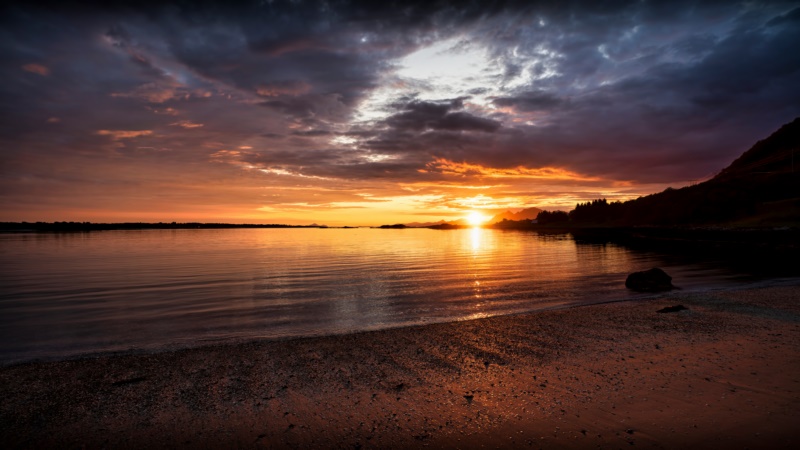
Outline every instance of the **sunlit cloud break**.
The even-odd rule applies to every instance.
[[[50,69],[42,64],[32,63],[22,65],[22,69],[28,72],[33,73],[44,76],[50,75]]]
[[[195,123],[192,122],[187,120],[184,120],[176,122],[169,124],[173,126],[178,126],[184,128],[190,129],[195,128],[199,128],[204,126],[203,124]]]
[[[418,170],[423,173],[432,172],[437,172],[447,175],[456,175],[464,177],[491,178],[522,178],[556,180],[597,181],[602,180],[597,177],[592,177],[582,176],[576,173],[563,169],[550,167],[534,168],[528,168],[520,166],[514,168],[506,169],[486,167],[478,164],[471,164],[464,162],[455,162],[440,158],[437,159],[427,164],[425,169]]]
[[[148,136],[153,134],[153,130],[99,130],[94,133],[102,136],[110,136],[113,140],[130,139],[142,136]]]

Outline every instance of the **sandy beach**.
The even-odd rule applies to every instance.
[[[147,355],[106,356],[68,361],[25,364],[0,368],[0,442],[4,448],[463,448],[796,448],[800,441],[795,429],[800,422],[800,286],[703,293],[671,293],[652,300],[615,303],[477,320],[329,337],[215,346]],[[689,309],[659,314],[660,309],[680,304]]]

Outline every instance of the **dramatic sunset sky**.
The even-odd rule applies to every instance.
[[[662,2],[640,1],[580,2],[403,2],[275,1],[181,2],[145,7],[20,3],[0,7],[0,221],[170,221],[359,225],[460,219],[474,210],[491,212],[530,206],[568,210],[578,202],[598,198],[627,199],[708,178],[759,140],[800,114],[800,9],[797,2]]]

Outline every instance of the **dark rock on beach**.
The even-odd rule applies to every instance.
[[[634,272],[627,277],[625,284],[627,288],[637,291],[646,292],[651,292],[668,291],[676,288],[671,284],[672,277],[667,274],[660,268],[653,268],[646,271]]]

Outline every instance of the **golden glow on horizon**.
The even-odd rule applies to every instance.
[[[266,176],[262,203],[250,211],[236,215],[250,222],[299,224],[322,223],[332,226],[378,226],[386,224],[448,221],[459,220],[473,227],[481,226],[492,216],[510,210],[514,212],[525,208],[536,207],[549,210],[569,210],[577,203],[605,197],[610,201],[625,200],[663,189],[659,186],[635,193],[630,182],[598,178],[555,167],[534,168],[522,166],[507,168],[495,168],[467,162],[456,162],[442,158],[435,158],[418,171],[428,174],[413,182],[400,182],[393,186],[351,181],[342,182],[338,177],[329,178],[305,173],[286,167],[266,165],[258,162],[250,162],[254,157],[251,146],[233,145],[225,146],[221,143],[215,143],[216,149],[208,155],[211,162],[228,164],[249,172]],[[470,211],[479,211],[489,216],[484,218],[478,213],[469,217]],[[370,155],[379,160],[383,155]]]
[[[589,182],[524,178],[436,174],[420,176],[413,182],[385,183],[357,180],[311,178],[312,174],[299,174],[288,168],[264,166],[253,156],[258,145],[245,142],[225,144],[210,140],[206,156],[208,162],[233,166],[231,170],[222,170],[223,177],[216,180],[192,178],[191,172],[178,180],[167,168],[151,171],[149,177],[167,203],[154,203],[151,198],[138,195],[131,196],[126,183],[98,193],[98,197],[84,197],[82,191],[76,191],[69,202],[57,210],[46,204],[31,202],[23,208],[2,211],[7,221],[171,222],[276,223],[293,225],[324,224],[330,226],[378,226],[386,224],[452,222],[460,219],[464,225],[479,226],[491,217],[509,210],[513,212],[534,206],[543,209],[570,210],[577,203],[605,197],[609,201],[626,200],[662,190],[669,185],[605,181]],[[98,130],[97,134],[121,145],[136,139],[151,139],[159,133],[148,134],[149,130]],[[130,181],[145,168],[134,170],[133,160],[119,176],[125,181]],[[115,161],[110,160],[97,167],[110,174],[119,169]],[[456,165],[459,170],[471,170],[482,165]],[[482,219],[467,219],[472,212],[487,215]]]
[[[474,227],[478,227],[484,223],[489,218],[478,212],[472,211],[466,218],[467,222]]]
[[[550,192],[546,189],[536,192],[488,192],[473,196],[461,196],[466,192],[455,189],[422,189],[413,193],[402,189],[392,190],[371,184],[365,187],[359,185],[347,186],[328,184],[262,185],[259,178],[253,178],[250,185],[242,186],[215,184],[185,184],[180,187],[195,193],[203,202],[178,202],[167,205],[155,205],[144,200],[126,202],[126,211],[114,211],[111,206],[78,204],[62,210],[43,209],[34,204],[24,211],[4,211],[9,221],[22,220],[32,221],[151,222],[173,222],[277,223],[293,225],[324,224],[330,226],[379,226],[384,224],[450,221],[461,219],[465,225],[477,227],[491,217],[509,210],[513,212],[532,206],[550,210],[556,209],[569,210],[577,203],[599,198],[607,198],[612,201],[634,198],[640,193],[588,187],[578,192]],[[119,198],[108,195],[108,205],[119,205]],[[162,183],[164,193],[175,191],[170,183]],[[649,187],[649,191],[663,190],[664,186]],[[269,174],[279,180],[281,175]],[[481,221],[477,214],[486,215]],[[469,217],[476,211],[475,220]],[[257,201],[248,201],[255,196]]]

